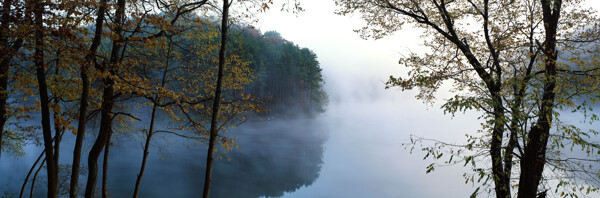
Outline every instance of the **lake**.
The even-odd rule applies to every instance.
[[[402,143],[408,142],[411,133],[426,136],[436,135],[440,138],[460,140],[462,135],[455,132],[469,129],[469,117],[451,119],[436,109],[426,110],[427,106],[409,100],[401,101],[407,97],[396,91],[387,92],[375,91],[381,98],[356,98],[349,100],[334,97],[327,111],[313,118],[281,120],[249,121],[229,131],[226,135],[235,137],[240,149],[221,154],[215,165],[211,195],[215,197],[412,197],[467,197],[474,188],[463,183],[461,167],[443,168],[431,174],[425,174],[425,168],[430,161],[423,161],[421,153],[417,152],[411,155]],[[170,135],[157,135],[153,141],[153,145],[141,188],[141,197],[198,197],[202,191],[207,144]],[[141,160],[143,140],[137,135],[117,135],[114,145],[111,149],[108,188],[112,197],[131,197]],[[18,193],[24,177],[42,148],[28,145],[26,156],[18,159],[4,155],[0,165],[0,192],[8,191]],[[60,161],[65,164],[71,162],[73,135],[69,133],[65,135]],[[44,197],[44,178],[42,169],[36,185],[35,197]],[[87,136],[86,150],[91,147],[91,138]]]

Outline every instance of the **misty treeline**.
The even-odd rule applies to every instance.
[[[322,89],[323,81],[320,67],[315,53],[307,48],[301,48],[291,42],[286,40],[278,33],[274,31],[269,31],[262,34],[258,30],[251,28],[243,28],[239,37],[241,44],[238,49],[231,50],[241,50],[251,62],[250,67],[256,74],[256,79],[248,87],[248,92],[263,99],[264,103],[263,107],[267,109],[266,115],[271,115],[275,114],[287,116],[292,116],[300,114],[312,115],[316,113],[324,111],[324,106],[327,102],[328,96]]]
[[[312,114],[321,111],[327,98],[322,89],[323,82],[317,57],[311,50],[297,46],[273,32],[263,34],[247,25],[254,13],[267,10],[274,3],[270,0],[227,1],[209,0],[142,1],[138,0],[69,0],[53,1],[31,0],[2,0],[2,12],[0,20],[0,140],[1,154],[6,152],[20,156],[24,155],[22,147],[28,144],[43,145],[43,151],[33,155],[39,156],[27,174],[18,197],[33,193],[38,173],[45,167],[47,196],[94,197],[98,194],[106,198],[110,193],[107,188],[109,159],[110,147],[116,143],[111,140],[115,133],[142,133],[145,137],[143,156],[132,196],[137,197],[143,176],[153,134],[164,133],[209,143],[204,198],[209,196],[212,156],[216,145],[226,151],[235,147],[234,140],[219,133],[228,127],[245,121],[250,114],[257,116]],[[60,150],[62,136],[76,136],[73,151]],[[59,164],[59,153],[74,152],[71,164]],[[168,128],[154,127],[158,116],[169,121]],[[297,2],[287,1],[287,9],[295,12],[301,10]],[[90,150],[83,149],[84,139],[94,140]],[[136,123],[141,121],[149,124],[143,127]],[[87,163],[82,162],[82,157],[87,157]]]

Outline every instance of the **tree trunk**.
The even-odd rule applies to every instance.
[[[514,155],[513,153],[518,144],[518,134],[522,131],[520,128],[520,122],[523,118],[522,111],[522,104],[526,88],[527,90],[527,84],[530,78],[530,74],[532,70],[534,61],[535,63],[535,55],[531,55],[531,63],[527,70],[525,77],[522,81],[514,82],[513,87],[513,94],[515,98],[511,106],[512,117],[510,122],[509,129],[509,141],[504,150],[504,176],[505,186],[510,187],[510,181],[512,172]],[[535,54],[532,51],[531,54]]]
[[[3,132],[4,122],[0,121],[0,160],[1,162],[1,157],[2,145],[4,130]],[[1,112],[0,112],[1,115],[3,113]],[[0,100],[2,100],[1,97]],[[1,105],[0,108],[2,108]]]
[[[495,78],[491,78],[487,80],[486,84],[492,98],[492,103],[494,120],[491,139],[490,142],[490,154],[492,161],[492,178],[494,182],[494,188],[497,198],[508,198],[511,196],[510,189],[510,180],[507,179],[505,169],[502,152],[503,137],[505,129],[505,112],[501,94],[502,84],[502,69],[499,62],[499,51],[497,51],[492,41],[494,39],[490,36],[489,23],[490,25],[489,16],[489,0],[484,0],[483,23],[485,41],[492,57],[492,65],[491,76],[496,76]],[[463,44],[468,45],[465,41]]]
[[[43,40],[44,35],[43,22],[44,3],[40,0],[38,0],[35,5],[35,24],[36,29],[35,32],[35,46],[34,59],[36,70],[41,107],[42,123],[42,127],[45,151],[46,151],[46,158],[48,178],[48,197],[57,197],[57,191],[58,177],[57,164],[55,160],[53,148],[53,141],[50,120],[48,91],[46,81],[44,60],[43,47],[44,47]]]
[[[138,197],[139,189],[143,175],[145,170],[147,159],[149,154],[149,150],[151,139],[153,135],[153,130],[157,106],[156,103],[153,107],[151,117],[150,126],[147,137],[144,147],[144,151],[143,156],[142,163],[139,174],[137,176],[136,182],[134,190],[134,194],[133,197],[136,198]]]
[[[489,90],[492,94],[493,99],[494,113],[494,126],[492,130],[492,135],[490,149],[490,153],[492,160],[492,175],[494,182],[495,186],[496,198],[506,198],[510,197],[510,186],[508,185],[508,181],[505,181],[505,175],[501,151],[502,153],[502,138],[504,131],[504,111],[500,94],[500,88],[496,87],[499,89]]]
[[[85,58],[86,62],[82,65],[80,73],[82,84],[82,89],[79,113],[79,119],[76,140],[74,150],[69,196],[71,198],[78,198],[79,178],[81,155],[81,151],[85,134],[87,119],[87,112],[89,96],[90,83],[87,71],[89,67],[95,64],[95,58],[96,52],[101,43],[103,23],[104,23],[104,17],[106,10],[106,6],[107,0],[102,0],[96,18],[95,35],[88,53]]]
[[[98,159],[107,141],[110,132],[112,116],[111,117],[111,112],[113,105],[113,88],[114,82],[109,78],[105,78],[105,87],[103,91],[103,102],[101,110],[101,120],[99,133],[97,138],[90,151],[88,158],[88,177],[86,185],[85,197],[90,198],[94,197],[94,193],[97,179],[98,169]]]
[[[81,152],[85,135],[85,127],[87,120],[87,106],[89,95],[89,80],[87,75],[87,71],[82,69],[81,73],[82,85],[82,90],[80,107],[79,112],[79,120],[77,132],[75,145],[74,147],[71,176],[69,196],[71,198],[76,198],[78,193],[79,183],[79,177],[81,156]]]
[[[139,188],[141,184],[141,182],[145,169],[147,160],[149,153],[149,149],[152,137],[153,137],[154,133],[154,129],[155,117],[158,106],[160,99],[157,94],[155,98],[156,102],[153,106],[151,117],[150,125],[146,141],[144,147],[142,163],[139,174],[138,174],[134,190],[134,195],[132,197],[137,198],[139,193]],[[166,59],[165,68],[163,71],[163,75],[161,81],[161,87],[164,88],[166,81],[166,77],[169,70],[169,64],[171,53],[172,45],[173,44],[169,43],[169,46]]]
[[[108,164],[109,156],[110,140],[112,135],[112,131],[109,135],[108,140],[106,143],[104,150],[103,168],[102,189],[102,198],[107,198],[107,189],[108,171]]]
[[[9,71],[10,58],[6,57],[7,58],[3,58],[0,64],[0,158],[1,160],[1,156],[3,137],[4,132],[5,134],[4,127],[8,117],[6,109],[7,107],[8,93],[8,79],[10,74]]]
[[[62,139],[62,131],[65,129],[61,125],[59,121],[58,121],[61,116],[60,103],[58,96],[54,96],[54,97],[53,101],[54,105],[58,107],[56,112],[53,109],[53,117],[55,134],[54,139],[54,161],[56,162],[57,168],[57,177],[58,179],[59,165],[59,161],[60,143]],[[60,47],[57,51],[56,57],[55,74],[57,77],[54,78],[53,83],[57,83],[58,84],[57,78],[59,74],[60,52]]]
[[[8,45],[9,31],[10,6],[12,5],[12,0],[4,0],[3,4],[3,8],[0,23],[0,47],[2,50],[0,56],[0,158],[1,160],[2,145],[4,130],[4,126],[8,117],[6,109],[7,108],[8,90],[8,84],[10,60],[12,59],[12,55],[9,51]]]
[[[19,50],[22,45],[23,41],[23,37],[16,36],[16,40],[12,44],[12,46],[9,45],[9,37],[15,37],[14,35],[10,35],[9,25],[10,21],[10,5],[12,5],[12,0],[4,0],[2,18],[0,21],[0,64],[0,149],[2,146],[2,137],[4,132],[4,127],[9,116],[6,110],[7,108],[8,92],[8,82],[10,75],[10,62],[14,56]],[[25,10],[25,15],[23,21],[32,21],[31,14],[32,16],[31,8],[27,7]],[[1,155],[1,148],[0,153]]]
[[[204,188],[203,191],[203,198],[208,198],[210,194],[211,182],[211,176],[213,167],[214,153],[214,148],[216,140],[218,133],[218,118],[221,96],[225,62],[226,52],[227,37],[228,25],[228,13],[230,5],[229,0],[224,0],[223,3],[222,17],[221,30],[221,44],[219,54],[218,74],[217,79],[217,84],[215,90],[215,97],[213,102],[210,131],[209,144],[207,156]]]
[[[44,149],[32,166],[28,172],[28,173],[25,179],[21,189],[20,191],[19,198],[22,198],[24,193],[25,188],[29,178],[31,175],[31,174],[37,165],[44,155],[45,154],[45,150]]]
[[[561,10],[562,0],[549,1],[545,0],[540,0],[542,7],[545,32],[545,40],[543,48],[545,55],[544,63],[545,70],[544,89],[541,102],[540,114],[536,123],[531,129],[528,135],[528,143],[525,149],[521,163],[521,172],[518,193],[518,198],[525,198],[536,197],[538,188],[542,175],[545,163],[546,149],[553,116],[553,112],[555,96],[556,76],[557,71],[556,66],[557,55],[556,48],[556,42],[557,28]]]
[[[97,181],[98,167],[98,159],[105,145],[110,138],[112,123],[112,109],[114,105],[114,80],[109,76],[104,79],[104,86],[101,111],[101,120],[99,134],[89,154],[88,161],[88,166],[89,172],[86,187],[85,197],[90,198],[94,197],[95,185]],[[126,0],[118,0],[117,5],[117,11],[115,17],[117,26],[115,32],[119,37],[118,39],[113,41],[111,55],[109,65],[103,67],[108,67],[103,69],[108,71],[111,75],[116,75],[117,65],[119,58],[119,54],[123,43],[122,36],[122,26],[124,19],[125,6]]]
[[[37,177],[37,176],[43,167],[44,162],[45,162],[48,160],[45,158],[40,165],[36,171],[32,179],[32,182],[30,190],[30,198],[33,198],[35,186],[36,181]]]

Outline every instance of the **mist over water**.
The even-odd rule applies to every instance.
[[[313,118],[279,119],[246,122],[224,135],[236,137],[236,142],[241,148],[224,154],[216,161],[213,178],[212,196],[217,198],[240,197],[382,197],[467,197],[473,190],[473,186],[464,184],[462,167],[441,168],[433,173],[425,174],[426,166],[432,161],[422,161],[423,154],[416,149],[412,156],[402,143],[408,143],[411,134],[453,142],[463,142],[465,133],[477,130],[478,123],[474,116],[460,115],[454,118],[444,115],[436,105],[426,105],[414,98],[414,92],[402,92],[396,89],[385,90],[384,81],[396,67],[395,63],[357,69],[358,66],[336,64],[332,61],[322,64],[326,90],[331,98],[325,112]],[[195,197],[201,194],[205,169],[206,143],[190,141],[175,136],[160,134],[153,139],[151,152],[141,187],[141,197]],[[113,197],[131,197],[142,157],[143,139],[136,135],[116,135],[110,157],[108,190]],[[25,157],[17,159],[4,157],[0,166],[0,192],[6,191],[18,193],[24,177],[42,148],[28,145]],[[61,163],[70,163],[74,135],[66,133],[61,148]],[[36,187],[36,196],[44,196],[44,171],[40,172]],[[84,154],[90,148],[94,137],[88,136]],[[146,127],[148,123],[138,122],[139,127]],[[83,162],[87,162],[87,155],[83,155]]]
[[[462,166],[441,168],[430,174],[425,174],[426,166],[432,161],[422,161],[423,154],[417,148],[413,154],[401,143],[408,143],[411,134],[452,142],[464,142],[464,134],[475,132],[479,124],[475,115],[462,115],[452,118],[439,110],[439,104],[427,105],[415,99],[413,91],[402,92],[396,89],[384,90],[384,83],[390,75],[402,74],[402,68],[397,65],[399,52],[412,42],[408,37],[395,37],[378,41],[366,41],[358,39],[358,35],[352,32],[354,21],[341,16],[332,16],[328,23],[310,23],[311,20],[322,20],[321,15],[312,12],[333,14],[330,2],[324,4],[320,1],[306,1],[307,12],[303,14],[307,22],[288,20],[285,24],[269,23],[274,26],[295,23],[300,29],[305,25],[322,24],[317,31],[303,32],[304,37],[294,37],[293,30],[277,29],[285,38],[315,51],[323,69],[326,91],[329,95],[329,104],[326,111],[316,117],[286,120],[278,119],[264,121],[246,122],[225,135],[235,137],[240,149],[224,154],[216,161],[211,192],[213,197],[221,198],[238,197],[313,197],[317,198],[340,197],[358,198],[367,197],[389,198],[396,197],[467,197],[475,188],[464,183]],[[173,136],[161,135],[155,137],[141,187],[141,197],[196,197],[201,194],[205,168],[206,143],[196,143]],[[111,148],[108,190],[113,197],[131,197],[142,157],[143,139],[136,136],[115,137],[115,146]],[[18,192],[24,177],[42,148],[29,145],[26,157],[15,159],[4,156],[0,166],[0,191]],[[65,134],[60,161],[67,164],[71,159],[73,134]],[[37,184],[36,196],[44,196],[43,170]],[[84,154],[89,150],[94,137],[88,136]],[[289,19],[285,17],[272,16],[261,20],[268,24],[268,19]],[[87,155],[83,155],[82,162],[87,162]],[[139,122],[140,127],[148,126],[143,122]]]
[[[454,142],[462,140],[464,132],[474,132],[478,123],[477,120],[469,120],[471,116],[460,116],[453,119],[445,115],[435,107],[429,107],[414,99],[412,92],[401,92],[395,89],[385,90],[382,80],[386,72],[372,67],[381,73],[373,72],[373,76],[363,73],[346,71],[345,75],[327,75],[329,70],[325,69],[327,88],[332,101],[325,113],[318,118],[330,128],[329,140],[325,144],[324,162],[319,179],[311,186],[304,187],[295,192],[287,194],[283,197],[445,197],[466,197],[473,191],[472,187],[463,183],[461,167],[443,168],[431,174],[425,174],[425,167],[432,161],[422,161],[423,154],[417,151],[412,155],[402,143],[408,143],[411,134]],[[329,71],[343,73],[343,67],[332,66]]]
[[[423,155],[417,151],[412,156],[402,143],[407,143],[411,134],[451,141],[463,140],[463,133],[476,130],[477,122],[468,116],[459,116],[453,119],[443,114],[437,107],[426,105],[414,99],[413,92],[403,92],[393,89],[385,90],[382,82],[387,73],[384,69],[374,69],[369,72],[349,71],[341,67],[323,65],[327,91],[330,96],[330,103],[325,112],[313,118],[281,119],[258,121],[249,121],[228,132],[224,136],[234,136],[239,149],[221,155],[215,164],[211,194],[218,198],[241,197],[383,197],[467,197],[474,189],[469,185],[465,185],[461,176],[464,171],[459,167],[442,168],[430,174],[425,174],[425,168],[432,161],[422,161]],[[162,134],[154,137],[150,156],[141,186],[141,197],[195,197],[201,194],[205,169],[206,143],[197,142],[170,135]],[[131,197],[142,157],[143,139],[136,135],[116,135],[110,156],[108,189],[112,197]],[[24,177],[42,148],[29,145],[25,157],[17,159],[5,157],[0,165],[0,190],[18,193]],[[63,140],[61,156],[61,162],[67,164],[72,158],[73,135],[68,133]],[[36,186],[36,197],[45,195],[43,170]],[[94,137],[88,136],[85,151],[90,148]],[[138,122],[139,127],[144,127],[148,123]],[[163,122],[157,129],[166,127]]]
[[[325,112],[313,118],[279,119],[246,122],[224,135],[234,137],[240,148],[221,155],[214,165],[212,197],[221,198],[235,198],[278,197],[293,198],[314,197],[318,198],[339,197],[361,198],[366,197],[390,198],[395,197],[468,197],[475,188],[470,184],[465,184],[462,174],[470,171],[460,166],[442,167],[429,174],[424,173],[431,160],[422,160],[423,154],[417,147],[411,155],[404,143],[408,143],[411,135],[462,144],[465,140],[464,133],[473,134],[479,127],[478,115],[472,112],[454,117],[444,114],[439,108],[439,103],[425,104],[414,98],[415,91],[402,91],[395,89],[384,89],[384,81],[394,69],[394,65],[371,67],[367,70],[355,70],[342,66],[324,64],[325,88],[330,97],[330,102]],[[205,166],[206,143],[190,141],[171,135],[157,135],[153,141],[150,157],[142,184],[141,197],[197,197],[202,191]],[[108,190],[113,197],[131,197],[141,160],[143,139],[134,135],[116,136],[115,145],[111,149]],[[18,159],[4,155],[0,164],[0,191],[18,192],[28,169],[43,148],[31,145],[26,148],[27,155]],[[71,161],[73,134],[65,134],[61,157],[62,164]],[[36,197],[45,195],[43,169],[37,182]],[[91,147],[92,136],[88,136],[85,151]],[[140,127],[148,125],[144,122],[139,122]],[[575,116],[570,122],[578,120]]]
[[[213,176],[213,187],[211,193],[213,197],[240,197],[281,196],[285,192],[291,192],[303,186],[310,185],[317,179],[322,165],[323,145],[327,138],[327,133],[317,120],[297,119],[293,120],[259,121],[245,123],[241,128],[231,130],[226,135],[235,136],[240,149],[221,154],[215,165]],[[179,137],[159,135],[154,140],[141,188],[141,197],[194,197],[201,194],[205,170],[206,144],[183,139]],[[142,140],[122,136],[115,138],[109,160],[109,192],[114,197],[131,197],[142,156]],[[18,159],[2,158],[0,184],[2,191],[18,193],[27,171],[41,150],[40,146],[28,148],[29,153],[25,157]],[[73,139],[66,133],[61,154],[61,162],[67,163],[71,158]],[[43,170],[37,180],[35,197],[45,195]]]

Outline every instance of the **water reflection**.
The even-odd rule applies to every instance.
[[[218,160],[214,175],[214,183],[215,187],[211,194],[215,197],[259,197],[264,196],[268,197],[281,196],[286,192],[292,192],[303,186],[311,185],[318,177],[323,161],[323,155],[324,149],[323,144],[325,140],[322,128],[315,126],[310,120],[297,120],[284,122],[273,122],[268,126],[262,123],[252,123],[239,138],[242,142],[242,151],[231,153],[231,161]]]
[[[248,122],[226,134],[228,136],[234,136],[241,150],[235,150],[223,155],[215,161],[216,165],[213,174],[213,187],[210,192],[213,198],[227,198],[232,197],[249,198],[281,196],[286,192],[292,192],[301,187],[310,185],[318,178],[323,161],[324,143],[327,138],[325,129],[318,121],[310,119],[296,119],[283,121],[262,121]],[[155,139],[142,184],[140,193],[140,197],[198,197],[202,192],[205,168],[206,144],[199,144],[171,136],[160,136]],[[128,197],[132,195],[136,177],[138,173],[141,159],[142,151],[140,140],[133,141],[129,138],[121,138],[117,140],[115,146],[111,148],[108,189],[112,197]],[[2,158],[3,170],[7,170],[11,167],[23,167],[3,172],[0,181],[2,191],[18,193],[20,185],[32,162],[29,158],[39,153],[31,151],[22,159]],[[72,138],[66,138],[61,156],[61,163],[67,163],[71,159],[72,147]],[[40,174],[36,188],[35,196],[45,196],[45,176]]]
[[[292,192],[301,187],[311,185],[318,177],[323,161],[324,143],[326,139],[324,128],[316,121],[308,119],[296,119],[298,120],[249,122],[236,129],[232,129],[227,135],[235,136],[240,148],[223,155],[216,161],[213,177],[212,197],[222,198],[235,197],[246,198],[282,196],[286,192]],[[193,145],[176,143],[168,148],[168,152],[162,154],[167,159],[160,159],[161,155],[155,154],[149,163],[142,186],[141,197],[193,197],[201,194],[205,167],[205,144]],[[111,185],[109,187],[113,193],[125,196],[130,194],[134,183],[138,163],[131,167],[129,163],[120,161],[131,158],[121,155],[120,159],[112,159]],[[125,172],[123,166],[128,166]],[[128,185],[127,189],[121,186]]]

